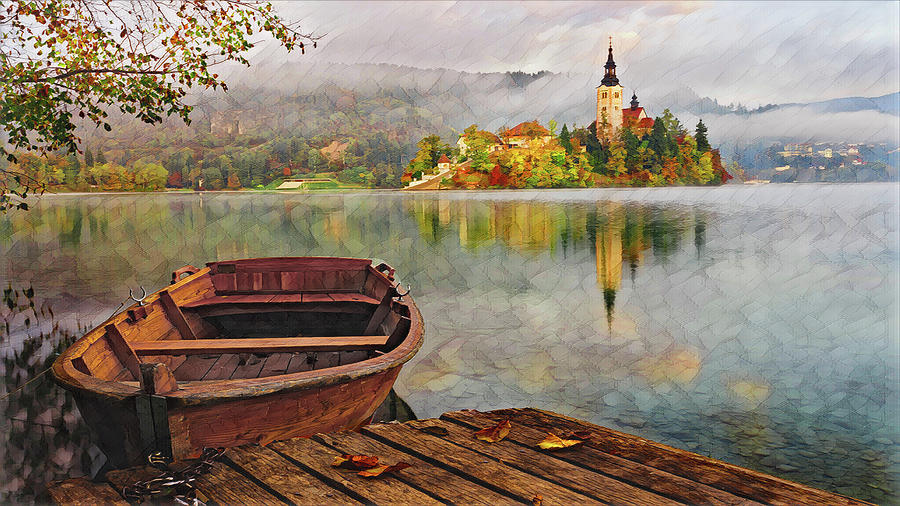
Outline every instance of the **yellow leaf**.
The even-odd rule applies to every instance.
[[[577,445],[584,443],[584,440],[570,439],[563,439],[556,435],[548,432],[548,436],[537,445],[542,449],[549,450],[553,450],[571,447]]]

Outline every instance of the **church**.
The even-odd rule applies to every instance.
[[[649,133],[655,121],[647,115],[644,108],[640,107],[635,91],[628,108],[623,108],[623,89],[616,75],[616,66],[613,56],[612,40],[610,36],[608,59],[604,67],[605,71],[601,84],[597,89],[596,131],[599,141],[608,140],[614,137],[621,128],[628,127],[639,137]]]

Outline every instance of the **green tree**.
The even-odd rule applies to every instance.
[[[84,157],[84,163],[86,167],[90,167],[94,165],[94,158],[92,153],[90,149],[86,147]]]
[[[707,128],[702,121],[702,119],[700,119],[696,127],[695,135],[695,139],[697,143],[697,150],[702,153],[709,152],[711,147],[708,141],[707,134]]]
[[[107,160],[102,150],[98,150],[96,155],[95,162],[97,164],[106,164]]]
[[[559,144],[565,149],[567,154],[571,154],[573,149],[570,138],[570,133],[568,129],[566,124],[564,124],[558,138],[559,140]]]

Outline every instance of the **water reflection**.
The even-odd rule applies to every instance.
[[[33,286],[55,308],[62,328],[75,329],[78,321],[99,323],[139,284],[155,290],[167,284],[169,273],[182,265],[238,257],[305,255],[376,257],[396,267],[404,285],[409,284],[426,320],[426,343],[394,384],[402,402],[393,407],[425,418],[460,408],[488,409],[531,405],[554,410],[791,479],[877,502],[896,502],[900,470],[898,389],[897,212],[890,186],[863,202],[831,189],[829,207],[753,210],[728,204],[684,205],[680,196],[656,205],[550,195],[535,201],[473,193],[460,196],[377,194],[321,196],[246,194],[57,197],[42,201],[33,211],[0,217],[0,281]],[[99,465],[62,391],[48,385],[5,406],[8,427],[14,418],[69,427],[60,445],[73,455],[67,463],[54,456],[52,435],[21,425],[9,432],[8,453],[40,455],[52,467],[86,474]],[[819,187],[751,188],[741,201],[817,202]],[[7,390],[38,371],[59,337],[31,352],[31,366],[4,370]],[[28,349],[21,333],[8,337],[2,355],[13,360]],[[6,471],[3,481],[37,483],[35,471]]]

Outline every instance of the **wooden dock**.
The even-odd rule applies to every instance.
[[[547,411],[527,408],[481,412],[469,410],[446,413],[437,419],[365,426],[361,431],[326,434],[271,443],[266,446],[245,446],[228,449],[195,483],[198,499],[219,504],[352,504],[361,503],[388,504],[583,504],[606,503],[642,505],[680,504],[869,504]],[[49,484],[49,496],[58,504],[126,503],[120,494],[122,487],[161,473],[150,467],[107,472],[105,483],[95,483],[79,478]],[[378,456],[383,463],[407,462],[412,466],[379,478],[361,478],[354,470],[332,467],[335,458],[342,454]],[[537,449],[549,431],[557,435],[589,431],[584,444],[554,451]],[[474,438],[475,431],[509,419],[511,428],[506,438],[494,444]]]

